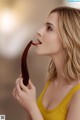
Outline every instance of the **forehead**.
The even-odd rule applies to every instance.
[[[47,18],[47,22],[51,23],[56,27],[54,28],[58,28],[58,13],[54,12],[55,13],[51,13]]]

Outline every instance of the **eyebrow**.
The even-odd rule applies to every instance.
[[[52,23],[46,22],[45,25],[50,25],[54,27],[55,27]]]

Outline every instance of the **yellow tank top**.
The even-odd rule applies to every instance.
[[[76,91],[80,89],[80,84],[78,84],[72,88],[64,98],[54,109],[50,110],[46,109],[42,103],[42,99],[45,92],[50,82],[50,81],[49,79],[46,83],[44,88],[37,100],[37,104],[44,119],[45,120],[66,120],[66,116],[68,108],[68,105],[73,95]]]

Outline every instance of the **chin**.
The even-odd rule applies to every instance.
[[[35,50],[36,54],[44,56],[49,56],[50,57],[53,53],[48,51],[36,48]]]
[[[45,54],[40,52],[36,52],[36,54],[41,55],[45,55]]]
[[[43,51],[36,51],[36,54],[44,56],[50,56],[50,54],[42,52]]]

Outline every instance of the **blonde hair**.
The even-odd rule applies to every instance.
[[[62,72],[63,77],[65,77],[68,83],[75,80],[79,80],[80,78],[80,11],[79,9],[65,6],[61,7],[59,7],[52,10],[49,15],[55,12],[59,13],[58,14],[58,26],[61,39],[62,44],[66,52],[66,59],[63,71]],[[57,73],[55,65],[52,59],[51,61],[48,68],[48,79],[53,79],[53,81],[56,76],[57,78]]]

